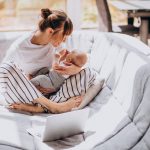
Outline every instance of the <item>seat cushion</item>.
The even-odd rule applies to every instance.
[[[0,107],[0,125],[1,123],[0,132],[1,136],[0,137],[0,145],[7,145],[9,150],[9,147],[21,149],[34,149],[33,137],[28,134],[27,135],[26,128],[30,128],[31,126],[30,116],[28,115],[23,114],[15,113],[12,112],[7,109],[6,109],[1,106]]]
[[[85,137],[85,141],[78,145],[73,148],[78,149],[91,149],[97,145],[107,142],[112,142],[113,146],[111,149],[115,149],[117,145],[120,149],[122,148],[127,149],[132,146],[134,142],[136,142],[141,135],[141,134],[136,127],[132,121],[122,107],[118,102],[118,100],[114,97],[112,93],[109,89],[108,87],[105,87],[92,103],[88,106],[92,109],[90,117],[86,125],[86,131],[84,135]],[[125,144],[127,140],[130,138],[132,133],[132,138],[129,140],[127,145]],[[111,143],[109,147],[109,145],[107,145],[109,149],[111,146]],[[119,142],[117,144],[117,141],[121,141]]]

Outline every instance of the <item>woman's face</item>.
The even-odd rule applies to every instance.
[[[49,43],[50,42],[54,47],[58,47],[62,42],[65,42],[68,36],[67,35],[63,35],[63,31],[61,30],[59,31],[55,33],[55,32],[51,35]]]

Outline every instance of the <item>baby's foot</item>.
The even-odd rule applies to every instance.
[[[61,113],[70,111],[74,108],[79,106],[82,101],[82,97],[81,96],[79,97],[80,96],[71,98],[67,101],[62,103],[58,103],[58,104],[55,109],[53,113]]]

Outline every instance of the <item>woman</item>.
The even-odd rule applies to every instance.
[[[39,29],[35,31],[22,37],[16,42],[8,53],[4,61],[4,62],[8,62],[2,64],[0,68],[0,89],[3,96],[4,94],[6,104],[13,104],[9,106],[12,108],[26,110],[26,106],[28,105],[28,109],[31,108],[29,112],[41,112],[45,111],[43,107],[39,106],[39,105],[33,107],[32,104],[34,101],[39,102],[43,106],[47,106],[48,110],[54,113],[68,111],[80,104],[82,97],[76,97],[72,98],[68,101],[63,103],[55,103],[44,97],[42,95],[30,82],[26,77],[38,70],[44,67],[52,67],[52,64],[54,52],[54,47],[58,47],[61,43],[65,41],[68,36],[72,33],[73,27],[71,20],[67,16],[63,11],[56,10],[42,9],[41,12],[41,19],[38,25]],[[54,70],[63,75],[72,75],[77,73],[82,69],[72,64],[66,68],[55,65],[53,67]],[[39,87],[40,92],[47,92],[47,89],[42,89],[44,88]],[[25,72],[23,73],[18,68],[20,68]],[[39,109],[34,109],[36,107]],[[5,61],[7,60],[12,62]]]

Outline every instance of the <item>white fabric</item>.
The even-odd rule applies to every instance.
[[[12,44],[7,53],[3,61],[4,62],[8,61],[12,61],[16,63],[26,74],[31,74],[36,71],[43,67],[51,67],[54,55],[54,48],[51,44],[43,45],[36,45],[31,43],[31,39],[33,36],[34,32],[33,32],[26,34],[19,38]]]
[[[104,79],[100,79],[100,77],[98,80],[98,76],[94,83],[87,91],[83,97],[83,99],[81,103],[77,108],[73,108],[72,110],[76,110],[81,109],[87,106],[95,97],[102,89],[104,85],[105,80]]]

